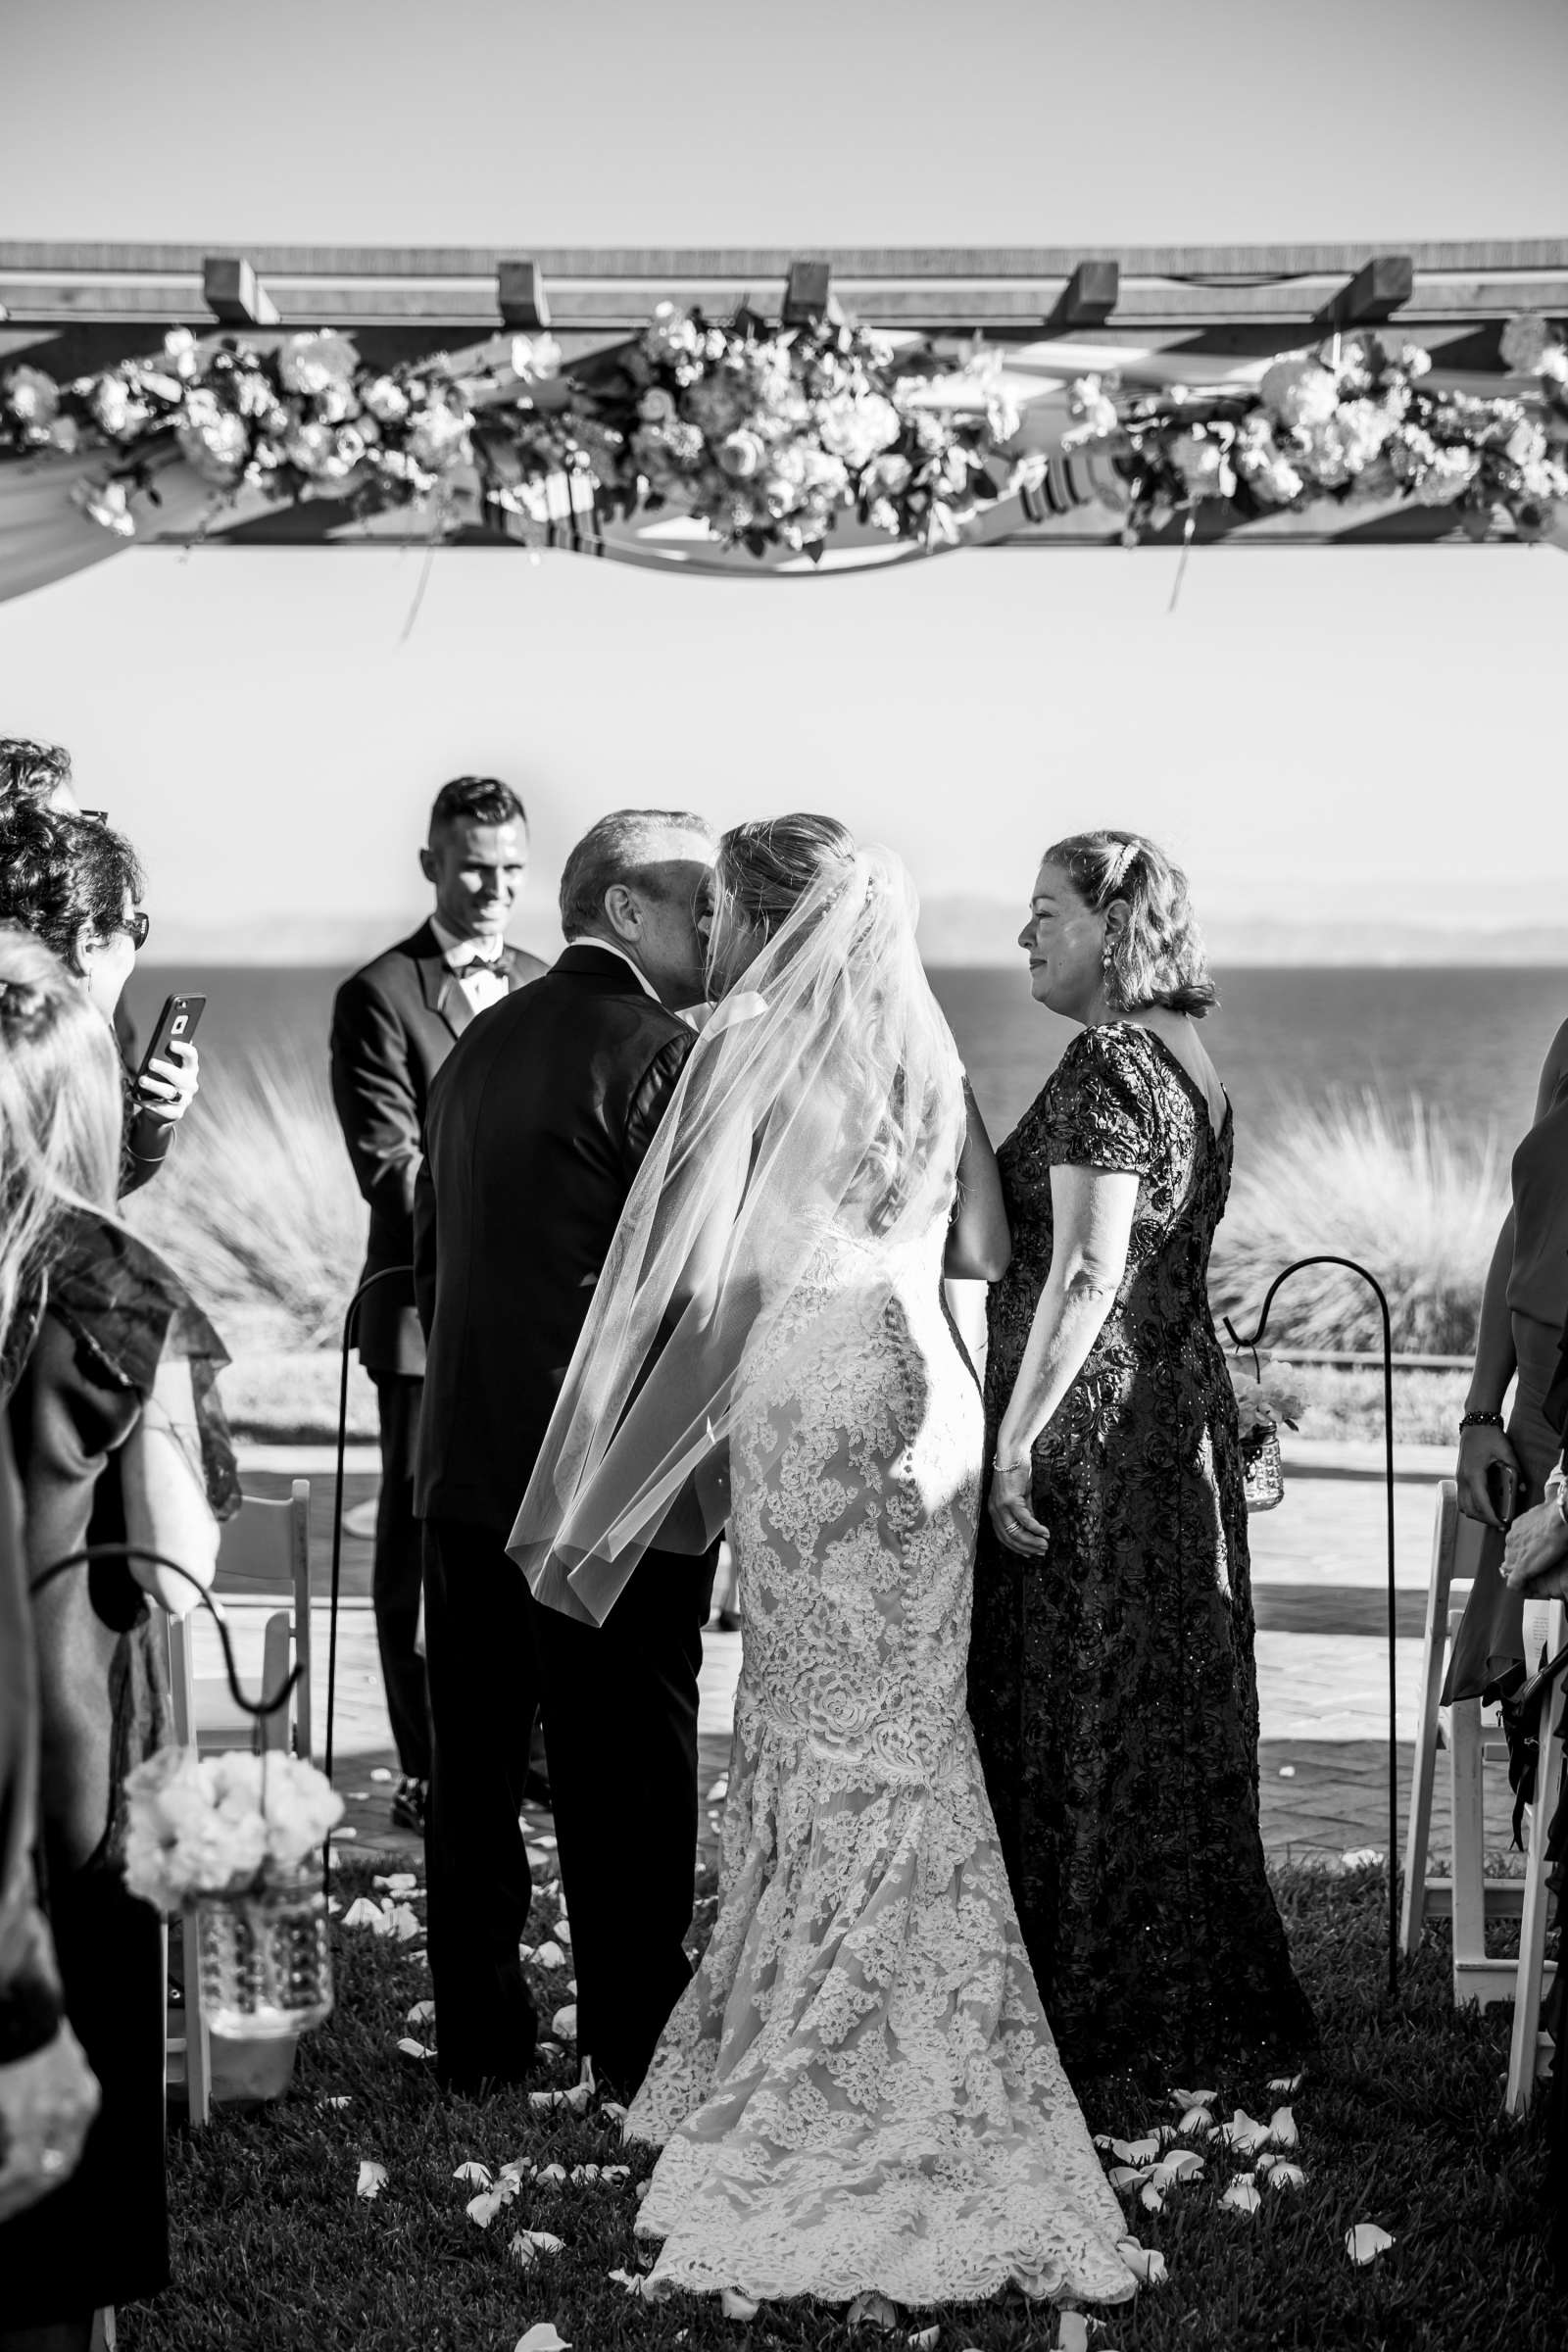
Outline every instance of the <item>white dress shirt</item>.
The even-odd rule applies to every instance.
[[[509,994],[507,975],[500,962],[506,943],[500,939],[462,939],[437,917],[431,917],[431,926],[447,966],[452,971],[472,1011],[479,1012]]]

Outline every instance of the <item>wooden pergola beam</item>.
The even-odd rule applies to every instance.
[[[551,312],[543,274],[536,261],[530,257],[501,261],[496,273],[496,303],[502,322],[508,328],[534,330],[546,329],[551,323]]]
[[[220,324],[268,327],[280,323],[280,313],[247,258],[232,256],[205,256],[202,268],[202,294],[208,310]]]
[[[1046,323],[1048,331],[1064,331],[1102,324],[1116,308],[1120,290],[1120,265],[1114,260],[1095,260],[1078,262]]]
[[[1312,324],[1321,332],[1331,332],[1356,325],[1384,322],[1411,300],[1415,282],[1415,264],[1410,255],[1386,255],[1370,259],[1318,314]]]

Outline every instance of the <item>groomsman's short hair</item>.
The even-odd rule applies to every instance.
[[[662,848],[671,833],[692,833],[711,842],[715,835],[708,819],[688,811],[630,809],[612,812],[597,822],[568,854],[560,887],[561,929],[568,941],[600,928],[605,922],[604,902],[607,891],[616,883],[633,884],[642,879],[648,867],[658,862]]]
[[[464,821],[492,826],[515,823],[527,826],[526,810],[517,795],[505,782],[489,776],[464,775],[443,785],[431,808],[428,837],[433,840],[438,830],[449,823]]]

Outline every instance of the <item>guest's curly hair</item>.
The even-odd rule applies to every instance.
[[[1105,979],[1111,1009],[1123,1015],[1154,1004],[1200,1018],[1220,1002],[1208,970],[1204,946],[1191,903],[1187,877],[1162,849],[1147,837],[1118,829],[1099,829],[1069,836],[1046,850],[1044,862],[1066,872],[1084,903],[1099,913],[1119,900],[1128,906],[1128,922],[1110,935]]]
[[[0,922],[18,925],[41,939],[74,971],[78,938],[84,925],[97,937],[108,937],[122,922],[126,896],[135,904],[144,891],[144,872],[128,840],[101,823],[46,809],[32,802],[0,809]]]
[[[70,784],[72,769],[71,755],[63,747],[27,739],[0,737],[0,810],[24,803],[46,803],[60,786]]]

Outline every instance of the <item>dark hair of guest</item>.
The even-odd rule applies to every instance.
[[[428,835],[432,842],[439,828],[455,822],[470,822],[494,827],[512,823],[528,824],[523,804],[511,787],[497,778],[468,775],[451,780],[441,788],[431,808]]]
[[[0,921],[18,925],[43,941],[71,968],[78,971],[77,943],[84,925],[94,937],[107,938],[122,923],[127,896],[134,906],[145,890],[142,868],[128,840],[108,826],[24,802],[0,811]]]
[[[71,757],[64,747],[19,738],[0,738],[0,811],[20,803],[46,803],[57,789],[71,780]]]

